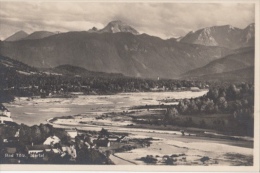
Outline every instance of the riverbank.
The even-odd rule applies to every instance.
[[[172,155],[181,154],[186,158],[186,161],[182,160],[182,157],[177,158],[177,161],[173,164],[178,165],[228,165],[232,166],[237,165],[243,165],[252,164],[253,154],[253,145],[252,141],[237,141],[225,139],[211,138],[206,137],[190,136],[182,136],[181,132],[175,131],[167,131],[143,129],[133,129],[118,127],[109,127],[105,127],[108,131],[115,132],[122,132],[129,133],[129,138],[143,138],[154,137],[150,147],[146,147],[124,152],[117,153],[113,154],[118,157],[114,159],[115,163],[122,164],[128,163],[141,164],[148,164],[139,159],[143,157],[147,157],[148,153],[157,159],[156,163],[152,163],[154,164],[165,165],[165,158]],[[98,131],[103,127],[91,125],[81,125],[76,128],[82,130],[93,130]],[[52,124],[56,127],[62,128],[75,127],[75,125],[66,125]],[[209,157],[210,161],[204,163],[199,160],[204,157]],[[241,157],[246,158],[244,161]]]
[[[125,93],[114,95],[92,96],[80,96],[77,98],[58,98],[36,99],[28,101],[24,98],[21,98],[12,103],[5,105],[12,113],[13,120],[19,123],[31,124],[48,123],[46,120],[54,120],[50,122],[54,127],[60,128],[77,127],[78,130],[84,130],[99,131],[104,128],[112,132],[120,132],[129,133],[130,137],[138,138],[150,138],[157,139],[148,147],[140,148],[125,152],[115,153],[116,158],[121,158],[128,162],[139,164],[150,164],[163,165],[169,163],[166,159],[167,157],[173,165],[179,165],[248,165],[252,164],[253,154],[252,141],[249,141],[212,138],[208,136],[197,136],[192,132],[187,135],[183,136],[181,132],[164,129],[159,130],[140,127],[135,126],[136,124],[130,121],[129,117],[125,114],[116,116],[124,112],[130,112],[129,108],[139,105],[159,105],[161,100],[165,98],[173,98],[177,99],[186,98],[195,98],[203,95],[208,91],[198,92],[190,92],[181,92],[137,93]],[[101,116],[106,116],[107,113],[111,113],[112,116],[107,118]],[[157,160],[152,163],[147,163],[147,160]],[[202,158],[208,158],[208,161],[201,161]],[[176,158],[170,156],[175,154],[179,156]],[[70,118],[60,118],[58,117],[70,116]],[[150,159],[151,155],[156,159]],[[120,117],[124,117],[123,121]],[[57,119],[51,119],[55,117]],[[147,156],[149,152],[149,158]]]

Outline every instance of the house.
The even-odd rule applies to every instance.
[[[74,145],[73,145],[71,146],[70,146],[68,151],[67,152],[72,158],[76,158],[77,157],[77,153]]]
[[[119,137],[121,136],[114,136],[116,135],[112,136],[109,136],[108,139],[110,142],[122,142],[120,141],[126,137],[124,136]]]
[[[4,115],[0,115],[0,124],[6,124],[6,122],[13,122],[13,119],[9,117]]]
[[[86,148],[92,148],[92,146],[87,142],[83,143],[88,147]]]
[[[70,144],[70,146],[64,145],[61,146],[61,150],[63,154],[62,154],[63,156],[65,152],[66,153],[72,157],[72,158],[76,158],[77,156],[75,146],[74,144]]]
[[[40,99],[41,98],[40,94],[39,96],[33,96],[30,98],[35,99]]]
[[[19,142],[19,138],[17,137],[6,137],[8,138],[4,138],[3,141],[5,143],[18,143]]]
[[[111,142],[119,142],[119,137],[116,136],[112,136],[107,139]]]
[[[97,147],[110,147],[111,144],[109,140],[107,139],[100,139],[98,140],[94,140],[93,143],[96,144]]]
[[[197,87],[190,87],[190,90],[193,92],[199,92],[201,90]]]
[[[51,151],[51,149],[52,149],[50,145],[27,145],[26,148],[28,152],[29,155],[33,154],[37,154],[42,153],[46,151],[49,152],[47,151]]]
[[[64,131],[68,132],[67,133],[69,137],[70,136],[71,139],[75,139],[75,138],[78,134],[78,133],[77,129],[68,129]]]
[[[52,145],[56,144],[60,142],[60,139],[56,136],[52,136],[48,137],[44,142],[43,145]]]
[[[6,122],[13,122],[13,119],[11,117],[11,112],[1,104],[0,105],[0,124],[6,124]]]
[[[11,112],[1,104],[0,107],[0,115],[1,115],[11,118]]]
[[[157,86],[153,88],[150,88],[151,91],[165,91],[166,90],[165,86],[164,86],[160,88],[158,87],[160,86]]]
[[[19,138],[20,134],[20,129],[18,129],[14,137]]]
[[[118,136],[109,136],[107,139],[111,142],[123,142],[124,141],[125,142],[129,140],[125,137],[127,136],[120,136],[122,137]]]
[[[55,153],[56,154],[60,154],[62,152],[60,151],[62,150],[58,149],[53,148],[52,150],[51,148],[51,152]]]
[[[92,136],[91,138],[90,136],[90,142],[94,143],[95,140],[98,140],[98,137],[96,137]]]
[[[62,152],[67,152],[69,150],[69,146],[63,145],[61,146]]]
[[[120,142],[125,143],[129,143],[129,138],[125,136],[122,136],[124,137],[120,139]]]
[[[128,143],[129,142],[129,138],[126,136],[122,136],[119,140],[119,142],[124,143]]]

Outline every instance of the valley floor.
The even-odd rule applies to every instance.
[[[242,165],[246,166],[253,164],[253,155],[254,151],[252,138],[242,138],[237,140],[223,139],[215,136],[213,137],[199,136],[195,133],[186,133],[184,137],[180,131],[156,129],[147,129],[140,127],[132,127],[131,124],[135,125],[131,120],[126,117],[123,121],[117,120],[118,117],[98,119],[96,118],[107,113],[130,111],[129,108],[137,105],[154,104],[160,104],[158,100],[165,99],[166,97],[178,99],[196,97],[206,94],[207,90],[199,93],[190,92],[166,93],[134,93],[105,96],[81,96],[78,98],[72,98],[64,99],[60,98],[27,100],[26,98],[18,98],[15,102],[5,105],[12,113],[13,120],[19,123],[24,123],[30,125],[42,123],[51,123],[54,127],[67,128],[76,128],[80,130],[84,130],[99,131],[104,128],[112,132],[121,132],[128,133],[130,138],[153,138],[151,145],[140,148],[133,149],[129,151],[115,153],[109,157],[116,164],[122,165],[135,164],[148,164],[163,165],[167,164],[176,165],[231,165],[229,166]]]

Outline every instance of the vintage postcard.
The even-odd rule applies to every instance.
[[[234,171],[259,172],[259,20],[259,0],[227,1],[186,1],[182,0],[162,1],[84,1],[63,0],[51,1],[47,0],[31,1],[27,0],[7,1],[0,0],[0,171],[38,170],[131,171]]]

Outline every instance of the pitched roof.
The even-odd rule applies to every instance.
[[[56,136],[51,136],[47,138],[43,144],[45,145],[49,145],[52,144],[50,143],[55,144],[60,142],[60,139]]]

